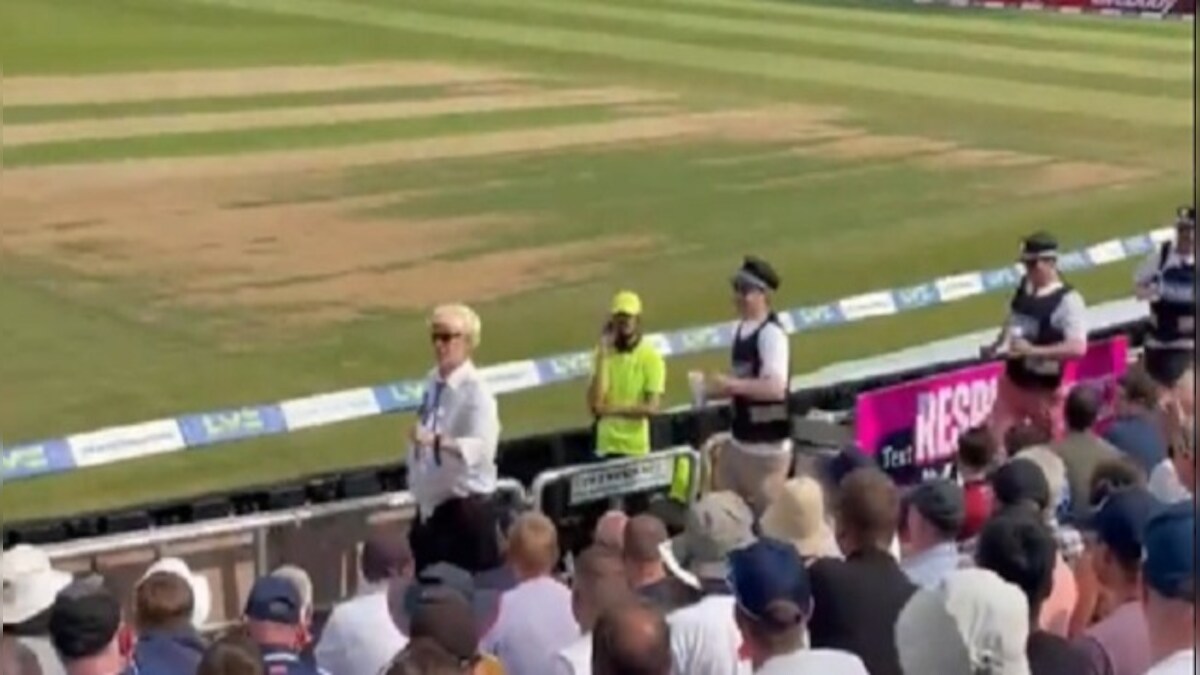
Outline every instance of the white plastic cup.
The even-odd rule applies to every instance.
[[[700,371],[688,371],[688,381],[691,397],[691,401],[694,408],[700,408],[705,405],[706,397],[706,389],[704,373]]]

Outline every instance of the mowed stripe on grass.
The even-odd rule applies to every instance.
[[[53,142],[77,141],[236,130],[268,129],[284,127],[314,127],[383,120],[397,120],[477,113],[531,110],[565,107],[594,106],[641,103],[667,99],[664,94],[621,88],[601,88],[557,91],[534,91],[526,93],[488,96],[466,96],[436,100],[336,105],[318,105],[272,110],[168,115],[123,119],[60,122],[9,127],[5,133],[5,144],[10,147]]]
[[[370,63],[340,66],[316,66],[245,68],[208,71],[176,71],[78,76],[43,76],[8,78],[1,84],[5,106],[78,104],[85,105],[122,102],[334,91],[360,87],[439,85],[471,83],[511,79],[511,75],[498,70],[462,67],[438,63]]]
[[[1193,73],[1191,64],[1182,60],[1166,61],[1152,57],[1108,56],[1070,51],[1069,46],[1053,49],[1016,45],[973,44],[955,36],[926,37],[905,35],[885,35],[857,26],[814,26],[804,22],[712,16],[682,7],[671,9],[563,2],[559,0],[446,0],[438,5],[447,11],[458,8],[464,15],[490,8],[528,9],[542,14],[594,19],[611,19],[642,27],[662,35],[664,29],[701,30],[708,39],[731,37],[762,39],[766,38],[807,48],[851,48],[884,62],[890,57],[938,57],[942,70],[968,72],[981,63],[1026,67],[1022,72],[1025,79],[1036,80],[1039,72],[1059,70],[1077,73],[1130,76],[1150,80],[1190,84]],[[365,4],[393,6],[385,0],[368,0]]]
[[[1063,85],[1047,85],[1002,78],[925,71],[888,65],[768,52],[675,43],[671,41],[595,31],[552,28],[535,24],[528,13],[515,14],[511,21],[490,20],[399,8],[387,8],[324,0],[196,0],[206,4],[277,12],[386,28],[402,32],[422,34],[558,53],[598,57],[700,70],[712,73],[817,84],[864,91],[873,91],[1040,112],[1066,113],[1100,119],[1170,127],[1184,127],[1192,125],[1192,101],[1186,98],[1129,94]]]

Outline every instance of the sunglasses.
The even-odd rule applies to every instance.
[[[462,336],[462,333],[454,332],[436,332],[431,334],[431,341],[435,343],[448,343]]]

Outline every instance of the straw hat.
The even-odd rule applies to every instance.
[[[21,624],[49,609],[53,604],[57,594],[72,582],[72,575],[53,568],[48,554],[39,548],[21,543],[4,552],[0,557],[0,582],[4,585],[0,612],[5,626]]]
[[[760,521],[760,531],[765,536],[791,543],[804,558],[839,556],[832,531],[826,519],[823,491],[819,481],[807,476],[802,476],[786,481],[767,507]]]

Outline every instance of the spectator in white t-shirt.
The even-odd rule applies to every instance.
[[[1196,622],[1195,604],[1196,598],[1195,572],[1196,556],[1195,522],[1196,504],[1185,500],[1172,505],[1151,519],[1145,530],[1142,572],[1144,589],[1143,606],[1150,638],[1152,658],[1156,664],[1146,675],[1190,675],[1195,672]]]
[[[541,513],[530,512],[520,515],[511,528],[506,549],[506,555],[518,581],[518,585],[501,596],[495,622],[482,641],[483,650],[495,655],[503,664],[507,675],[543,675],[553,671],[556,655],[580,637],[579,627],[573,614],[571,590],[551,575],[560,555],[557,533],[554,523]]]
[[[962,487],[947,479],[934,479],[920,484],[907,495],[904,504],[904,554],[901,566],[912,582],[924,588],[934,587],[949,573],[960,567],[961,557],[957,543],[957,537],[963,522],[965,511]]]
[[[755,675],[868,675],[866,667],[858,657],[848,652],[832,649],[807,649],[805,625],[813,607],[812,591],[805,563],[792,545],[774,539],[761,539],[751,545],[733,552],[730,556],[730,581],[735,600],[735,619],[744,641],[742,651],[749,655]]]
[[[558,652],[554,671],[555,675],[589,675],[591,671],[592,649],[592,630],[601,613],[630,601],[635,597],[626,575],[623,561],[620,553],[604,546],[594,545],[586,550],[576,559],[572,591],[572,604],[573,612],[583,635],[569,646]]]
[[[697,603],[671,613],[667,618],[671,628],[671,649],[675,675],[741,675],[750,672],[750,662],[739,655],[742,639],[734,617],[734,600],[728,584],[728,554],[752,543],[755,539],[753,532],[754,517],[748,505],[732,491],[710,492],[688,510],[684,532],[672,542],[673,558],[699,581],[703,596]]]
[[[372,534],[363,545],[360,557],[361,582],[356,596],[335,607],[324,627],[314,653],[318,665],[326,671],[340,675],[375,675],[407,644],[408,639],[395,624],[389,611],[388,594],[389,585],[410,583],[413,571],[413,561],[407,538],[396,532],[378,532]]]

